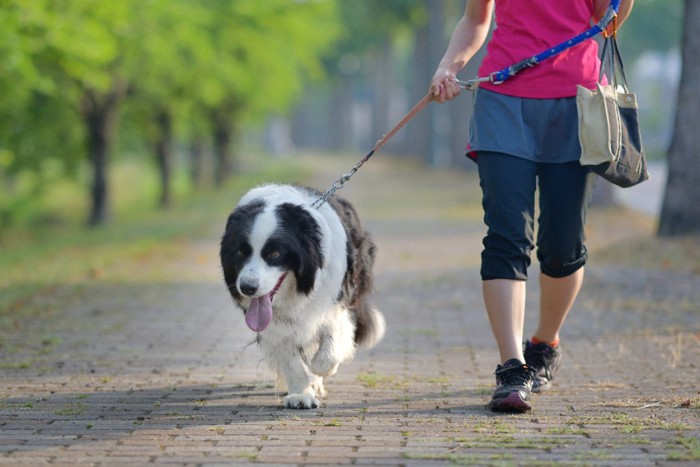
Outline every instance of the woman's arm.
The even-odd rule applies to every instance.
[[[430,92],[436,102],[444,102],[455,97],[461,92],[456,80],[456,76],[484,43],[490,27],[494,0],[468,0],[466,5],[464,14],[453,32],[447,49],[431,81]]]

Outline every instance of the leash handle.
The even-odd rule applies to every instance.
[[[328,201],[329,198],[338,190],[343,188],[345,184],[379,149],[417,114],[433,100],[433,93],[429,93],[424,97],[386,134],[379,140],[375,144],[373,148],[347,173],[343,175],[335,181],[327,191],[322,194],[312,203],[311,207],[319,208]]]
[[[429,102],[433,100],[433,93],[429,93],[424,97],[398,122],[394,128],[393,128],[377,142],[371,152],[372,153],[377,151],[407,123],[426,106]]]

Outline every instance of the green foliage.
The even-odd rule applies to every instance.
[[[158,135],[155,119],[164,114],[172,117],[177,138],[185,143],[190,135],[210,131],[206,122],[215,111],[234,127],[272,111],[281,112],[287,109],[301,93],[303,79],[322,77],[321,55],[327,52],[340,32],[335,1],[247,0],[131,0],[109,1],[79,0],[0,0],[0,195],[0,228],[19,220],[41,191],[52,185],[52,180],[75,174],[88,153],[85,143],[91,130],[84,117],[87,104],[125,109],[116,116],[130,119],[119,139],[142,150]]]
[[[380,2],[363,1],[359,2],[339,1],[339,13],[344,27],[341,39],[331,55],[327,56],[326,65],[330,73],[334,75],[350,75],[364,69],[370,74],[376,69],[372,66],[360,67],[360,62],[364,59],[373,60],[385,44],[391,42],[404,33],[411,36],[415,34],[416,30],[427,22],[427,12],[425,2],[413,0],[384,0]]]
[[[230,127],[232,135],[242,123],[257,122],[271,113],[285,113],[300,97],[308,80],[352,80],[356,89],[373,89],[384,62],[391,60],[395,71],[392,81],[398,86],[408,86],[408,77],[415,77],[415,35],[427,22],[431,1],[423,0],[348,1],[344,0],[141,0],[98,1],[90,0],[0,0],[0,229],[25,217],[41,191],[51,189],[56,180],[78,176],[89,155],[85,144],[90,132],[83,115],[89,101],[103,103],[117,95],[124,105],[116,105],[120,147],[110,149],[113,154],[150,151],[161,130],[156,120],[165,115],[173,122],[174,144],[181,148],[193,140],[212,141],[213,116]],[[683,0],[635,0],[635,10],[621,32],[630,64],[644,49],[668,50],[679,45]],[[446,32],[450,32],[465,3],[458,0],[443,0],[449,5]],[[321,96],[330,92],[315,84],[312,91]]]
[[[78,128],[61,124],[73,119],[75,115],[65,111],[63,99],[51,99],[48,94],[55,89],[54,82],[46,74],[38,58],[46,49],[46,25],[51,22],[47,3],[42,1],[26,2],[19,0],[5,0],[0,3],[0,95],[0,189],[4,196],[0,196],[0,228],[17,221],[36,204],[36,196],[44,186],[72,171],[80,151],[76,151],[75,141],[82,137]]]
[[[28,97],[31,89],[30,84],[39,80],[39,75],[37,69],[29,58],[29,54],[35,43],[31,28],[31,12],[22,12],[17,0],[1,0],[0,5],[1,12],[0,17],[0,101],[4,103],[0,108],[2,118],[1,123],[5,124],[8,116],[8,111],[13,107],[21,106]]]
[[[0,167],[0,189],[11,195],[0,201],[0,219],[3,225],[11,224],[24,216],[27,207],[32,205],[39,193],[54,181],[69,174],[75,175],[78,163],[85,156],[83,123],[78,115],[85,89],[98,91],[109,87],[114,79],[115,64],[121,61],[119,35],[114,32],[128,25],[128,2],[94,2],[87,0],[55,1],[41,0],[29,2],[18,0],[5,0],[0,6],[0,17],[6,12],[6,34],[11,35],[9,56],[0,66],[8,72],[8,79],[2,87],[8,94],[18,96],[13,99],[0,101],[0,152],[4,155]]]
[[[202,100],[212,107],[227,102],[240,106],[253,115],[259,112],[286,108],[301,90],[301,79],[306,76],[317,77],[321,74],[319,56],[326,52],[339,32],[339,26],[335,18],[335,3],[326,1],[291,2],[287,0],[270,0],[263,2],[255,0],[241,0],[234,2],[209,0],[210,43],[215,47],[210,61],[204,62],[200,81],[203,93]]]

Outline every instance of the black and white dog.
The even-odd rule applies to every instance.
[[[309,188],[293,185],[278,185],[271,184],[255,188],[245,194],[229,217],[221,242],[220,254],[225,282],[234,301],[243,309],[247,326],[257,333],[257,341],[267,363],[288,389],[283,403],[289,408],[309,409],[319,407],[319,398],[325,395],[324,378],[335,374],[340,363],[352,359],[357,347],[369,348],[380,342],[385,330],[385,321],[380,312],[373,308],[370,301],[375,245],[361,225],[355,210],[348,201],[336,196],[318,208],[311,206],[321,194]]]

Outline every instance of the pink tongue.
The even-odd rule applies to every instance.
[[[245,314],[245,319],[246,323],[250,329],[256,332],[260,332],[267,328],[271,321],[272,317],[272,307],[270,294],[255,298],[252,298],[248,309]]]

